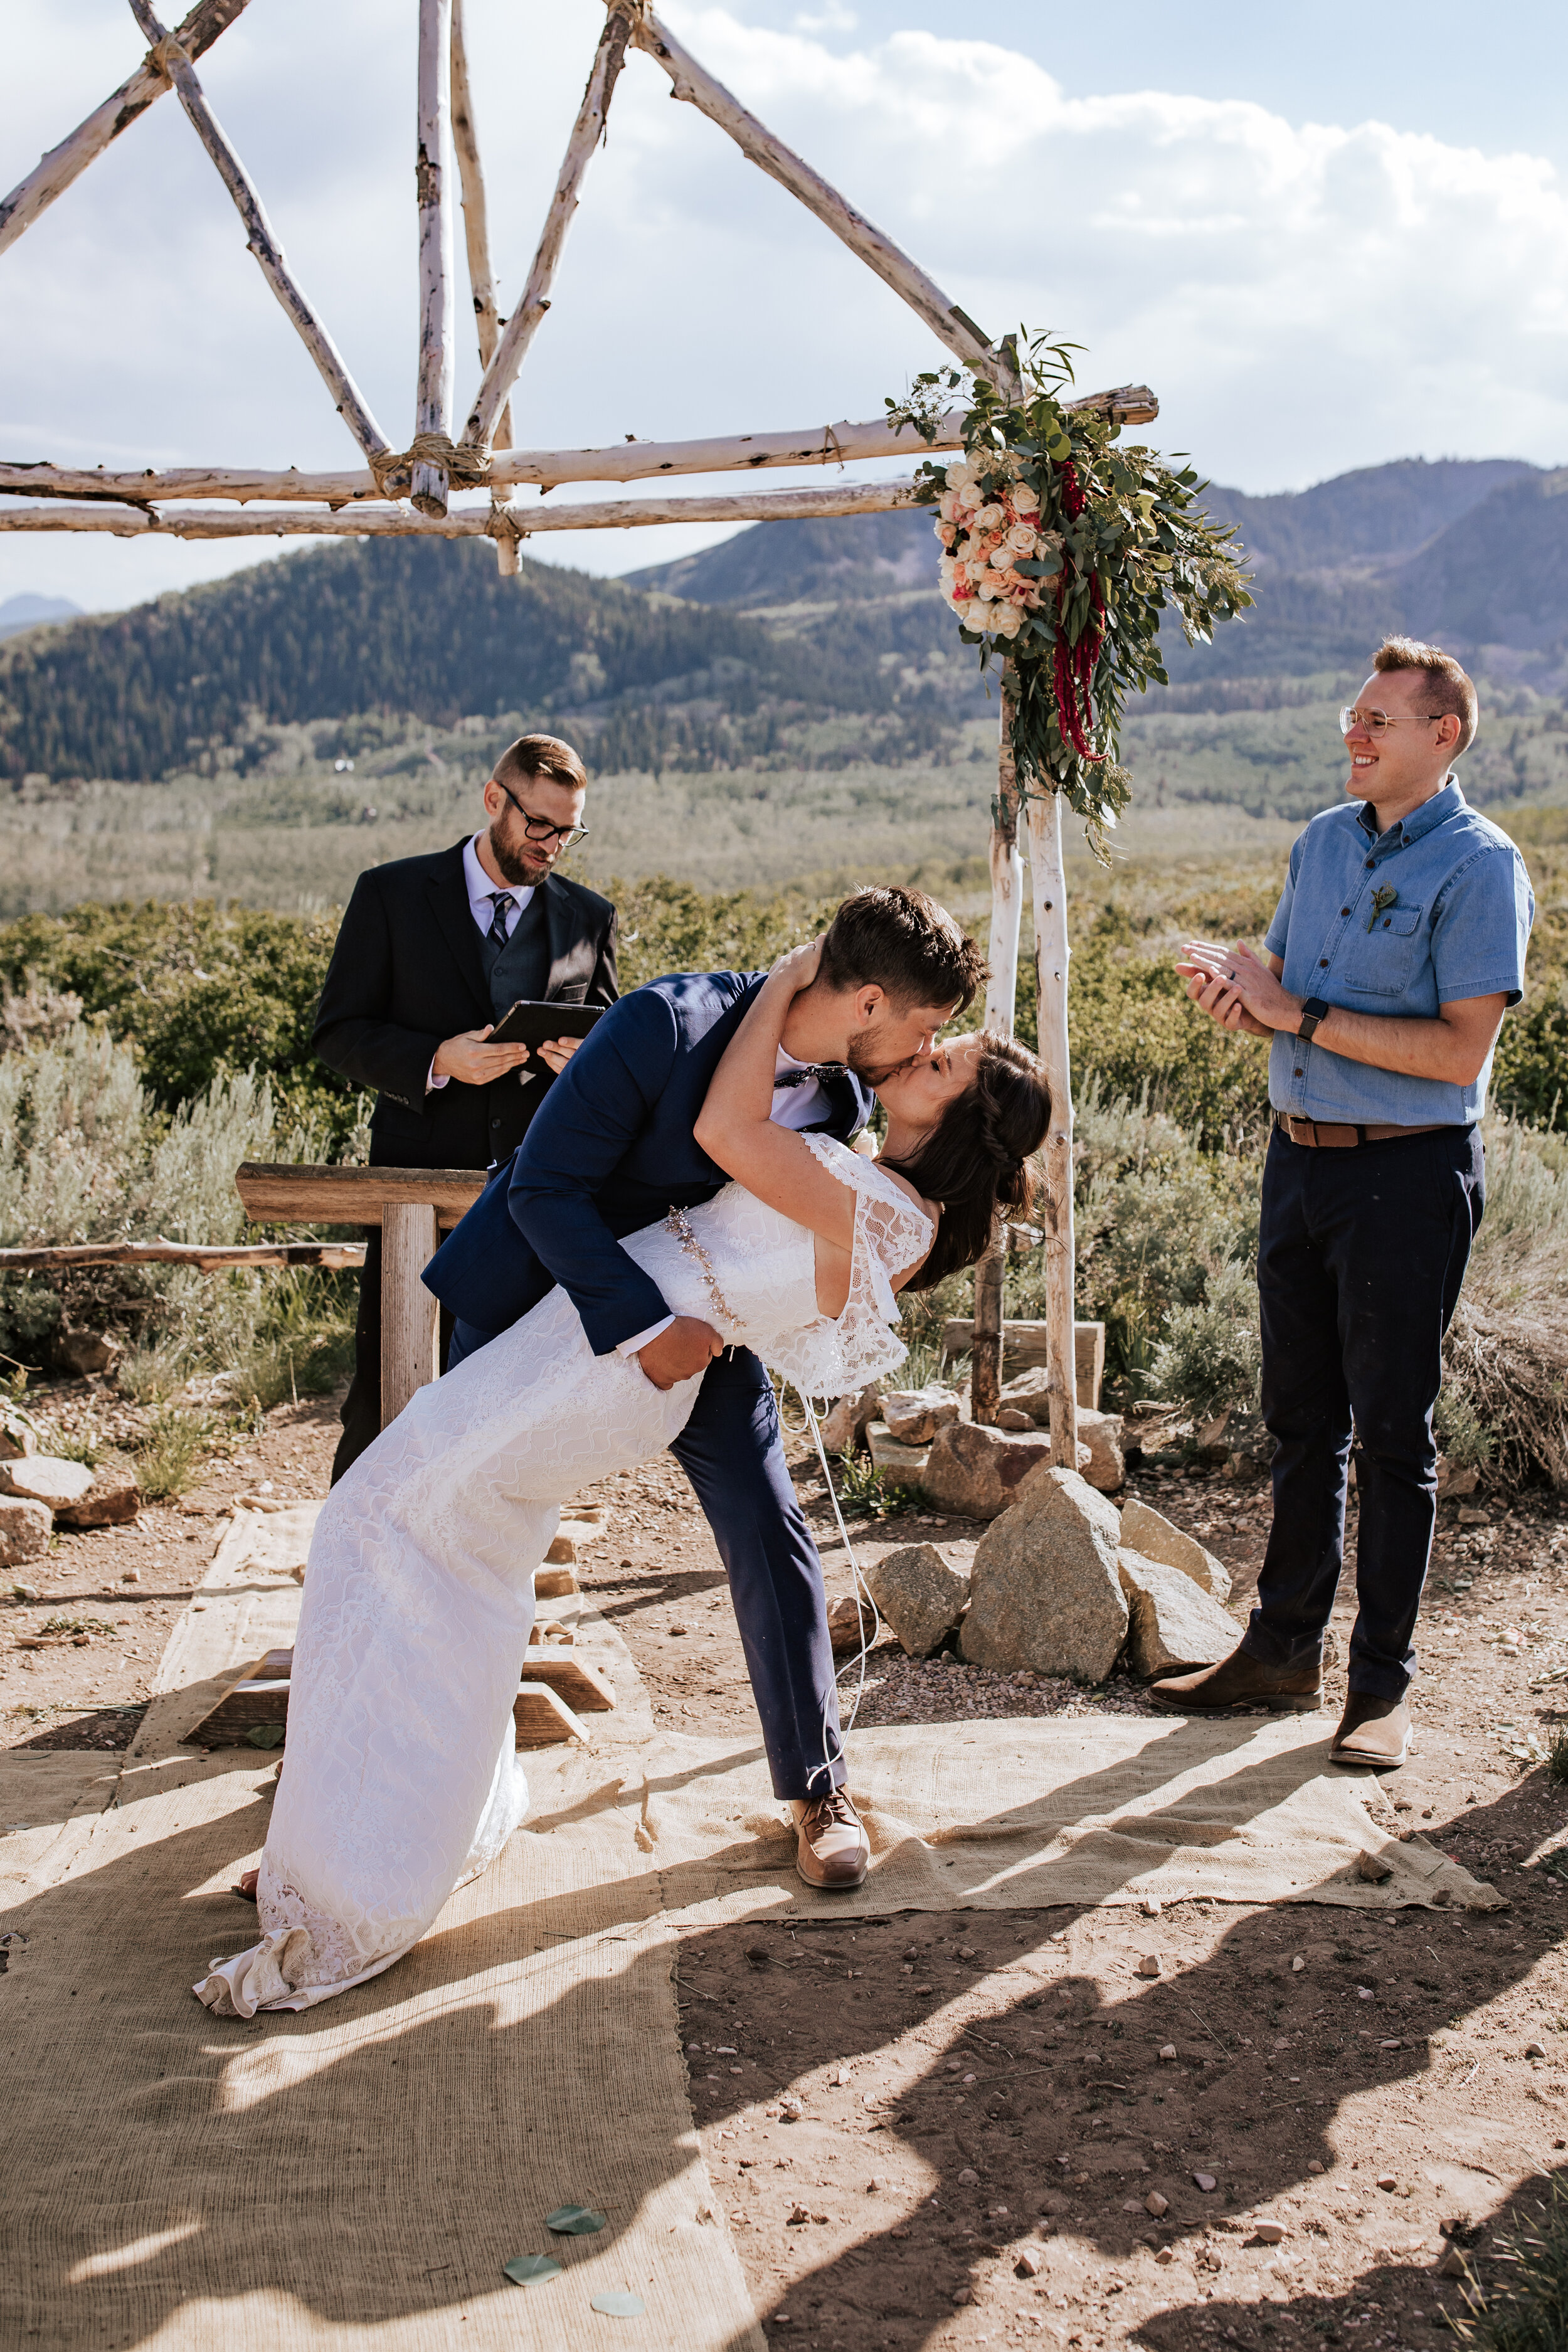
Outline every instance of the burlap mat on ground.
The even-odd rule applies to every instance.
[[[739,2266],[714,2203],[689,2115],[670,1979],[672,1938],[654,1916],[658,1890],[584,1883],[588,1849],[521,1833],[491,1873],[453,1898],[427,1939],[389,1975],[319,2011],[241,2023],[214,2020],[188,1991],[210,1955],[243,1943],[256,1918],[226,1890],[263,1843],[271,1759],[229,1756],[131,1766],[116,1809],[69,1823],[57,1882],[6,1907],[5,1926],[22,1934],[5,1982],[8,2021],[6,2257],[0,2264],[0,2340],[63,2352],[89,2344],[157,2347],[157,2352],[280,2352],[324,2346],[407,2352],[649,2344],[763,2351]],[[552,2241],[543,2216],[579,2201],[607,2215],[600,2235]],[[523,2252],[553,2253],[563,2274],[540,2287],[509,2285],[500,2266]],[[636,2326],[591,2309],[593,2295],[627,2289],[647,2304]]]
[[[684,1926],[765,1912],[942,1910],[960,1907],[1103,1906],[1202,1896],[1230,1903],[1321,1902],[1376,1910],[1432,1904],[1489,1910],[1502,1899],[1421,1839],[1401,1843],[1367,1809],[1383,1807],[1373,1779],[1328,1765],[1329,1726],[1322,1718],[1194,1720],[1108,1717],[870,1729],[849,1737],[849,1782],[872,1840],[872,1873],[854,1895],[813,1895],[793,1872],[794,1841],[771,1794],[760,1745],[659,1735],[648,1744],[565,1758],[535,1781],[534,1831],[595,1846],[600,1874],[618,1864],[639,1899],[644,1873],[657,1869],[663,1907]],[[1389,1872],[1380,1884],[1360,1875],[1363,1854]]]

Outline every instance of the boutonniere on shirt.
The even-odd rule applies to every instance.
[[[1371,911],[1365,928],[1369,933],[1374,929],[1379,918],[1395,906],[1398,895],[1396,888],[1391,886],[1382,886],[1375,890],[1373,896]]]

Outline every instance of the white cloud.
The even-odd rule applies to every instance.
[[[1292,123],[1259,106],[1160,92],[1073,97],[1035,61],[994,43],[908,31],[847,47],[850,12],[826,0],[780,31],[670,0],[676,28],[723,80],[896,237],[989,329],[1047,325],[1085,345],[1085,382],[1151,381],[1163,402],[1157,436],[1226,482],[1272,489],[1407,453],[1568,457],[1568,206],[1552,166],[1531,155],[1487,155],[1384,126]],[[548,444],[774,425],[868,414],[937,353],[926,331],[830,236],[632,55],[516,404],[519,439]],[[81,462],[343,463],[353,456],[317,378],[244,248],[237,219],[174,100],[165,98],[1,262],[0,446]],[[412,21],[390,26],[374,0],[272,0],[226,35],[200,68],[290,252],[391,438],[410,430],[414,356]],[[470,0],[470,43],[503,302],[516,298],[602,16],[595,0],[576,0],[521,23],[501,0]],[[77,38],[58,47],[59,0],[19,0],[6,184],[114,83],[134,55],[116,0],[68,0]],[[0,593],[34,586],[103,603],[230,568],[250,547],[115,546],[0,538]],[[550,556],[613,570],[659,559],[678,543],[663,531],[538,544]],[[463,352],[458,400],[472,391],[477,363]]]

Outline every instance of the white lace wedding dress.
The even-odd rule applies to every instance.
[[[694,1409],[701,1375],[660,1391],[634,1360],[592,1354],[569,1296],[557,1287],[508,1331],[416,1396],[330,1494],[311,1543],[292,1669],[286,1756],[257,1889],[261,1940],[233,1958],[215,1959],[195,1992],[218,2014],[249,2018],[261,2009],[301,2009],[381,1973],[425,1934],[449,1894],[492,1862],[527,1810],[510,1715],[534,1616],[532,1578],[557,1528],[560,1505],[589,1483],[667,1448]],[[672,1311],[701,1318],[812,1396],[845,1394],[903,1361],[892,1280],[930,1249],[931,1223],[875,1163],[825,1135],[802,1139],[858,1196],[849,1298],[837,1319],[816,1308],[814,1235],[733,1183],[710,1202],[627,1237],[621,1245],[654,1279]]]

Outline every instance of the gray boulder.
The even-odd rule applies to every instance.
[[[1130,1610],[1128,1656],[1133,1673],[1143,1680],[1219,1663],[1237,1648],[1240,1630],[1215,1600],[1179,1570],[1147,1558],[1123,1545],[1119,1553],[1119,1572]]]
[[[928,1497],[944,1512],[993,1520],[1016,1502],[1024,1478],[1051,1458],[1049,1435],[1033,1432],[1016,1433],[971,1423],[955,1422],[940,1430],[931,1444],[921,1481]]]
[[[1121,1527],[1116,1508],[1076,1473],[1046,1465],[1031,1474],[1017,1501],[987,1529],[976,1549],[971,1577],[970,1604],[961,1635],[962,1654],[973,1664],[1002,1669],[1031,1668],[1043,1674],[1097,1684],[1110,1673],[1126,1637],[1130,1614],[1117,1560]]]
[[[78,1461],[40,1454],[0,1464],[0,1493],[42,1502],[54,1510],[78,1500],[88,1492],[93,1482],[93,1470]]]
[[[1142,1501],[1133,1497],[1126,1504],[1121,1516],[1121,1541],[1124,1546],[1152,1560],[1177,1570],[1222,1604],[1229,1598],[1232,1580],[1223,1564],[1193,1537],[1179,1528]]]
[[[846,1455],[865,1445],[869,1424],[881,1417],[881,1392],[874,1383],[860,1391],[837,1398],[821,1424],[825,1450],[834,1454]]]
[[[827,1618],[832,1654],[836,1661],[858,1655],[863,1643],[868,1650],[872,1643],[876,1621],[870,1607],[858,1594],[839,1599],[829,1605]]]
[[[1125,1481],[1123,1422],[1121,1415],[1100,1412],[1079,1404],[1078,1414],[1079,1443],[1089,1447],[1088,1465],[1079,1465],[1089,1483],[1103,1492],[1118,1492]],[[1024,1414],[1037,1428],[1049,1426],[1049,1395],[1046,1368],[1035,1366],[1005,1383],[999,1392],[999,1424],[1011,1428],[1024,1425],[1013,1417]]]
[[[893,1438],[905,1444],[930,1444],[939,1429],[955,1423],[960,1418],[960,1400],[954,1391],[935,1384],[912,1391],[884,1391],[881,1417]]]
[[[931,1544],[922,1542],[892,1551],[869,1570],[867,1580],[878,1609],[908,1655],[922,1659],[934,1654],[957,1625],[969,1594],[970,1578],[966,1571],[952,1569]]]
[[[12,1567],[47,1553],[53,1522],[47,1505],[33,1499],[0,1496],[0,1567]]]

